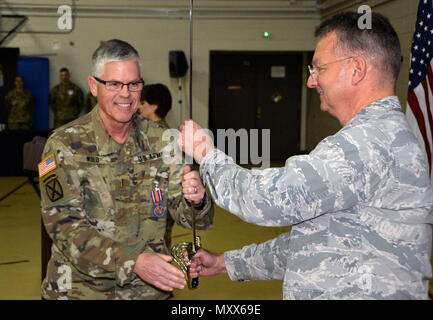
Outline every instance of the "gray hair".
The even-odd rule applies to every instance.
[[[142,77],[142,64],[137,50],[128,43],[124,41],[116,39],[112,39],[104,42],[96,49],[92,56],[92,62],[91,75],[99,77],[103,74],[105,64],[111,62],[131,60],[135,60],[139,67],[140,77]]]
[[[370,61],[380,73],[382,78],[387,78],[396,85],[400,70],[402,57],[400,43],[398,36],[388,18],[378,13],[372,13],[372,28],[368,29],[361,29],[358,25],[360,14],[353,12],[345,12],[335,15],[330,19],[325,21],[317,28],[315,33],[316,37],[321,38],[331,32],[335,32],[338,38],[338,42],[334,50],[342,52],[348,52],[356,54],[361,53],[370,58]]]

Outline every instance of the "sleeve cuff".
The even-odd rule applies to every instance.
[[[226,251],[224,254],[224,257],[227,273],[229,277],[232,281],[241,281],[250,280],[250,277],[248,275],[248,271],[246,267],[245,260],[241,256],[241,250],[234,250],[230,251]]]
[[[133,271],[134,267],[139,255],[144,252],[153,252],[147,245],[143,248],[142,246],[133,247],[129,246],[125,248],[119,249],[123,251],[118,256],[115,261],[115,266],[116,282],[119,286],[123,286],[133,281],[137,276]]]
[[[203,210],[204,206],[205,208],[207,198],[207,194],[206,191],[200,203],[196,205],[192,204],[186,199],[185,200],[185,201],[189,208],[190,206],[191,208],[191,204],[196,210]]]

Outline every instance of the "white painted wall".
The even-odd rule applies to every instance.
[[[173,108],[167,116],[168,125],[178,126],[180,122],[178,107],[178,80],[169,77],[168,56],[170,50],[183,50],[188,58],[189,54],[189,0],[85,0],[75,1],[77,11],[73,32],[66,34],[53,34],[60,31],[57,27],[57,6],[64,4],[73,4],[74,1],[45,0],[41,1],[16,0],[0,2],[1,13],[12,13],[29,15],[29,19],[19,33],[6,42],[7,47],[20,47],[22,55],[35,55],[48,56],[50,60],[50,88],[58,83],[58,70],[65,66],[70,68],[72,80],[88,91],[86,79],[89,73],[91,55],[101,41],[116,38],[127,41],[137,48],[142,57],[144,72],[144,78],[147,83],[161,82],[168,85],[173,95]],[[297,1],[297,5],[291,5],[289,1],[253,1],[199,0],[195,2],[193,70],[193,118],[204,126],[208,126],[209,54],[210,50],[299,51],[309,51],[315,48],[314,28],[321,22],[319,17],[307,12],[314,7],[315,1]],[[375,11],[380,12],[389,17],[400,37],[404,59],[397,88],[397,93],[403,106],[406,104],[410,49],[416,16],[418,0],[384,0],[354,1],[326,0],[326,5],[357,3],[326,12],[332,14],[347,10],[355,10],[362,4],[369,4]],[[332,134],[339,129],[339,123],[319,110],[317,96],[309,90],[307,108],[307,125],[306,146],[309,151],[324,137]],[[183,80],[183,109],[182,118],[188,117],[189,73]],[[264,30],[271,31],[271,39],[265,39],[261,36]],[[175,11],[169,13],[145,10],[160,10],[168,7]],[[288,7],[295,11],[299,9],[299,14],[287,14]],[[53,49],[53,43],[60,43],[60,50]],[[37,33],[42,30],[50,33]]]
[[[57,7],[52,3],[66,4],[60,1],[42,1],[51,4],[36,12],[29,12],[29,8],[21,10],[24,14],[28,13],[30,17],[23,28],[6,43],[7,47],[19,47],[22,55],[33,55],[48,56],[50,61],[50,88],[57,84],[60,67],[68,67],[71,72],[71,80],[87,91],[87,76],[89,75],[91,55],[101,41],[117,38],[131,43],[139,52],[143,61],[144,78],[147,83],[163,82],[170,88],[173,98],[173,108],[166,118],[170,126],[179,126],[178,97],[178,79],[170,78],[168,58],[170,50],[183,50],[189,61],[189,14],[180,14],[178,18],[161,15],[157,18],[150,18],[143,14],[125,12],[113,15],[116,11],[112,9],[106,11],[106,5],[102,5],[100,1],[76,1],[78,8],[90,3],[99,4],[102,12],[78,14],[75,19],[72,33],[63,34],[25,33],[43,30],[53,32],[60,32],[57,27],[57,21],[60,16],[54,11]],[[208,18],[198,15],[194,21],[193,56],[193,118],[204,126],[208,125],[209,57],[210,50],[261,50],[265,51],[286,50],[302,51],[314,49],[315,42],[313,31],[318,19],[313,19],[248,18],[248,16],[237,19],[215,14]],[[183,118],[188,117],[189,111],[188,101],[189,83],[189,72],[183,79]],[[180,7],[189,12],[189,1],[162,1],[158,7],[162,8],[164,3],[183,3]],[[113,0],[103,2],[112,5],[122,5],[129,6],[140,1],[120,1]],[[271,39],[265,39],[262,35],[264,30],[271,32]],[[155,3],[155,1],[141,1],[141,10],[143,3]],[[54,49],[55,44],[60,45],[60,49]],[[270,5],[281,1],[269,1]],[[17,12],[20,13],[20,7],[15,7]],[[256,5],[260,1],[252,1]]]

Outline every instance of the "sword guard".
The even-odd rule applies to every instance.
[[[185,278],[187,281],[189,289],[194,289],[198,287],[199,281],[198,277],[196,278],[191,278],[189,274],[189,269],[193,257],[200,247],[201,245],[200,240],[200,236],[195,236],[195,243],[186,242],[182,242],[177,244],[172,247],[171,252],[173,259],[180,269],[184,274]],[[187,259],[184,255],[185,250],[188,255]]]

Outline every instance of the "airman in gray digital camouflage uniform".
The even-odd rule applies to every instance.
[[[83,92],[77,85],[70,81],[70,74],[68,68],[62,68],[60,71],[60,83],[54,87],[50,92],[50,106],[54,113],[54,128],[57,128],[76,119],[79,115],[83,107]]]
[[[240,167],[210,143],[199,148],[211,151],[193,155],[201,165],[200,172],[204,182],[209,187],[215,203],[246,221],[265,226],[293,226],[290,232],[261,244],[254,244],[219,255],[200,249],[192,261],[191,276],[204,276],[227,272],[231,280],[270,279],[283,279],[283,299],[427,299],[429,278],[433,277],[430,259],[432,246],[433,194],[426,160],[395,95],[395,87],[400,68],[401,52],[398,37],[386,17],[372,13],[372,29],[359,29],[357,23],[360,15],[355,13],[342,13],[322,23],[315,33],[319,39],[312,62],[308,86],[316,89],[320,96],[322,111],[326,111],[338,119],[343,127],[339,132],[322,140],[310,154],[290,157],[282,168],[272,168],[261,170],[247,170]],[[188,126],[201,127],[189,120],[183,129],[183,140]]]
[[[47,268],[47,275],[42,284],[42,295],[44,299],[166,299],[174,288],[182,289],[186,283],[183,273],[172,264],[164,239],[166,219],[169,214],[182,227],[191,228],[191,204],[197,207],[196,228],[207,229],[213,224],[213,205],[209,196],[205,197],[205,190],[198,173],[180,164],[168,164],[162,151],[168,142],[162,140],[164,127],[137,114],[142,84],[140,59],[135,49],[125,42],[118,40],[110,40],[102,44],[93,55],[93,73],[88,79],[90,89],[98,98],[99,104],[88,114],[55,130],[48,140],[43,153],[42,161],[39,165],[43,220],[48,233],[53,240],[52,255]],[[189,185],[182,194],[185,181]]]
[[[33,94],[31,91],[24,88],[24,80],[22,76],[16,76],[15,81],[15,89],[8,92],[5,98],[5,104],[8,116],[8,130],[28,130],[32,129],[33,125],[33,120],[35,105],[35,99]]]

